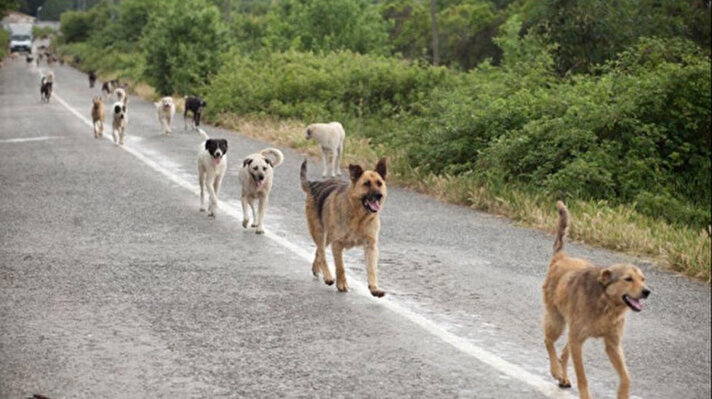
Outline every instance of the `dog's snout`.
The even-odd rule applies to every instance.
[[[258,182],[259,181],[265,180],[264,179],[264,174],[261,173],[257,175]]]
[[[643,297],[641,298],[646,298],[650,295],[652,291],[648,288],[644,288],[641,295]]]
[[[381,192],[379,191],[377,191],[372,194],[372,198],[379,201],[381,200],[383,196]]]

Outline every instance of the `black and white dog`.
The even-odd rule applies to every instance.
[[[186,131],[187,129],[187,115],[189,110],[192,114],[193,127],[196,128],[200,125],[200,120],[202,112],[204,108],[207,104],[204,100],[199,97],[193,96],[186,96],[185,98],[184,117],[184,121]]]
[[[124,143],[125,129],[127,125],[128,121],[127,111],[126,104],[122,102],[115,102],[112,108],[113,112],[112,129],[112,134],[115,145],[123,145]]]
[[[204,130],[198,127],[198,131],[205,140],[201,145],[198,156],[198,170],[200,189],[200,212],[205,211],[205,190],[208,191],[209,196],[208,217],[214,217],[218,202],[218,197],[221,183],[227,169],[227,159],[226,155],[228,148],[228,142],[224,139],[211,139]]]
[[[52,93],[54,74],[51,71],[41,77],[41,85],[40,89],[41,95],[41,100],[45,102],[49,102],[51,97]]]

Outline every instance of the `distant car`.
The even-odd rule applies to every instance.
[[[11,24],[10,27],[10,48],[11,52],[16,52],[20,51],[31,52],[33,39],[32,34],[32,25],[28,24]]]

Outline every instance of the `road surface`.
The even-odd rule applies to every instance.
[[[21,398],[36,392],[55,398],[233,397],[376,398],[573,398],[577,390],[559,390],[550,376],[540,325],[542,310],[540,292],[554,238],[542,232],[518,227],[507,220],[438,201],[410,191],[391,187],[382,215],[380,284],[389,294],[381,300],[367,294],[362,250],[352,249],[346,256],[351,292],[343,294],[311,277],[312,245],[303,216],[304,196],[298,185],[298,168],[304,156],[284,147],[285,163],[277,168],[264,237],[242,228],[237,173],[242,157],[270,145],[218,128],[205,127],[211,136],[229,139],[228,174],[224,181],[217,218],[211,219],[198,211],[196,156],[201,140],[196,132],[183,130],[182,116],[175,117],[172,136],[162,136],[154,105],[131,96],[126,146],[118,147],[106,139],[94,140],[88,123],[91,100],[100,88],[89,89],[85,75],[67,66],[55,65],[55,95],[49,104],[40,103],[38,67],[8,60],[0,71],[0,398]],[[568,252],[605,264],[630,260],[642,266],[654,291],[640,314],[629,314],[624,347],[633,382],[631,394],[639,398],[710,398],[710,289],[706,284],[672,274],[640,260],[582,245],[568,244]],[[585,362],[592,393],[598,398],[613,398],[618,381],[599,341],[590,340],[585,347]],[[317,160],[311,160],[309,173],[314,179],[322,172]]]

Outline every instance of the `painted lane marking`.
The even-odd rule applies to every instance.
[[[41,136],[37,137],[19,138],[4,139],[0,139],[0,143],[20,143],[25,142],[40,141],[57,139],[61,139],[66,137],[68,136]]]
[[[470,342],[450,332],[423,316],[413,312],[386,297],[378,299],[372,297],[365,283],[348,275],[349,279],[357,283],[351,285],[351,291],[366,297],[376,303],[409,320],[431,334],[460,351],[499,371],[503,374],[527,384],[546,397],[554,399],[577,399],[572,393],[558,388],[553,381],[532,373],[519,366],[501,358],[493,353]],[[130,146],[125,145],[120,147],[171,181],[196,195],[199,195],[199,187],[160,165],[156,162]],[[292,252],[309,263],[313,261],[312,254],[300,246],[267,230],[265,236],[279,245]],[[242,217],[241,207],[220,200],[218,207],[222,212],[240,221]],[[93,126],[90,120],[73,108],[54,92],[53,96],[56,100],[91,128]],[[113,139],[108,135],[102,136],[113,143]]]

